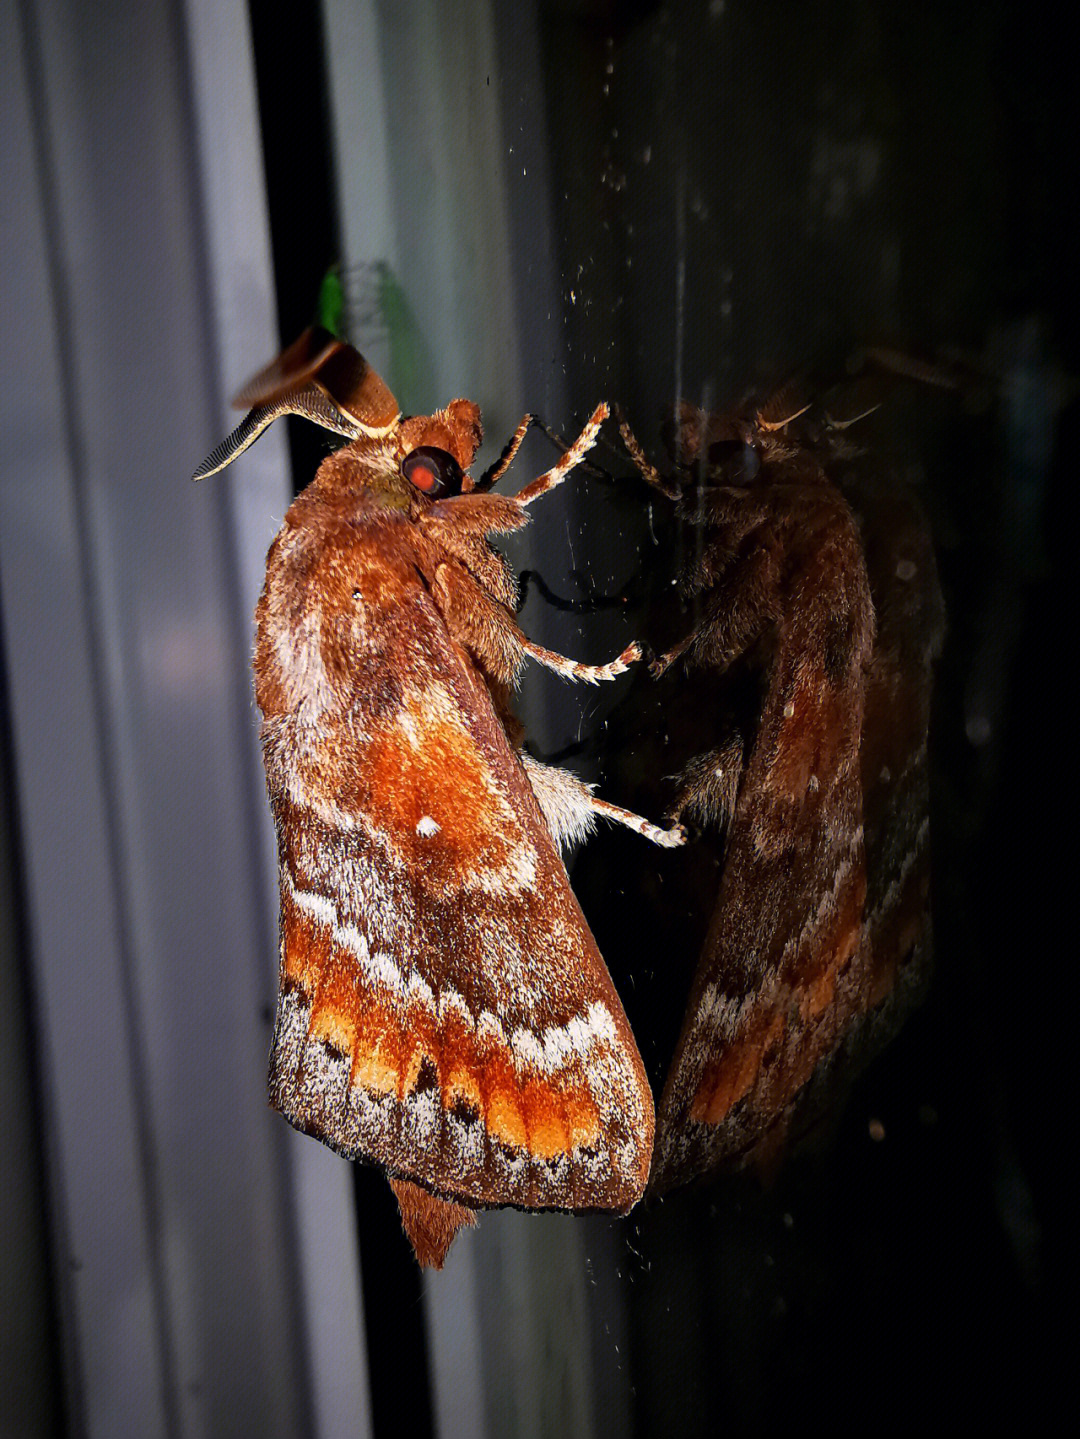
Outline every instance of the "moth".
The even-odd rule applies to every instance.
[[[509,498],[489,492],[516,455],[531,420],[526,416],[492,469],[474,481],[469,472],[483,435],[479,408],[462,398],[431,415],[404,418],[386,385],[354,348],[314,327],[251,381],[238,398],[251,412],[195,474],[200,479],[230,464],[279,414],[299,414],[346,438],[290,507],[268,554],[266,581],[256,612],[255,681],[268,790],[277,834],[280,884],[280,982],[269,1081],[271,1103],[293,1124],[341,1153],[385,1168],[419,1262],[440,1268],[456,1231],[485,1206],[626,1212],[646,1188],[653,1138],[653,1100],[621,1003],[569,885],[558,846],[585,837],[599,816],[625,824],[663,847],[683,842],[681,827],[664,830],[598,797],[578,778],[526,755],[509,696],[525,660],[532,659],[566,678],[595,684],[616,677],[641,656],[635,643],[607,665],[577,663],[529,641],[514,622],[515,577],[488,537],[524,527],[532,504],[558,486],[587,454],[608,411],[601,405],[556,465]]]
[[[932,663],[940,645],[943,615],[932,546],[922,514],[889,474],[878,478],[848,438],[848,428],[877,405],[857,381],[813,403],[793,384],[727,415],[678,406],[671,436],[679,467],[666,479],[650,463],[624,420],[623,440],[642,475],[671,500],[696,541],[680,582],[696,622],[653,663],[654,674],[686,687],[700,674],[723,677],[723,703],[699,705],[713,731],[710,747],[684,760],[669,816],[723,835],[719,887],[658,1109],[652,1188],[662,1191],[720,1166],[770,1168],[791,1139],[821,1116],[836,1085],[895,1028],[923,987],[929,964],[927,739]]]

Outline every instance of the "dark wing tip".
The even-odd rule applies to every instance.
[[[298,413],[311,413],[310,404],[297,411],[291,404],[301,396],[309,396],[316,387],[326,396],[340,415],[349,417],[352,423],[349,433],[383,434],[393,427],[400,415],[400,408],[385,382],[357,350],[320,326],[311,326],[280,355],[245,384],[233,400],[236,407],[271,405],[288,406]]]
[[[231,402],[235,408],[248,408],[269,404],[279,401],[297,389],[306,386],[329,358],[339,350],[349,348],[329,331],[319,326],[312,326],[305,330],[297,340],[247,381]]]

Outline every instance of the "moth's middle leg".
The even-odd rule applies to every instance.
[[[570,659],[528,640],[506,608],[488,594],[465,570],[445,561],[436,568],[432,589],[432,596],[453,637],[471,653],[486,675],[503,684],[513,684],[526,658],[531,658],[566,678],[593,684],[615,678],[643,656],[639,645],[632,643],[612,661],[601,665],[591,665]]]
[[[641,652],[632,644],[617,660],[606,666],[585,666],[528,642],[507,610],[492,598],[466,571],[446,561],[436,568],[431,594],[453,638],[470,653],[490,685],[512,686],[526,657],[532,656],[570,678],[584,678],[594,682],[621,672]],[[563,847],[589,835],[598,816],[623,824],[665,848],[683,844],[686,831],[677,823],[665,829],[628,810],[596,797],[589,786],[571,773],[522,755],[527,775],[554,838]]]
[[[656,825],[633,812],[597,797],[590,786],[567,770],[544,764],[527,754],[521,754],[523,766],[554,839],[561,848],[566,848],[592,834],[597,816],[627,826],[662,847],[674,847],[685,843],[687,833],[677,822],[667,829]]]

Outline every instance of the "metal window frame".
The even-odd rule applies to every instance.
[[[370,1430],[350,1187],[335,1158],[289,1131],[266,1108],[264,1081],[274,949],[273,841],[262,798],[246,652],[265,548],[288,500],[282,441],[270,437],[241,477],[193,489],[186,476],[226,423],[225,393],[274,344],[272,286],[246,8],[239,0],[158,0],[140,7],[83,7],[60,0],[5,2],[2,13],[5,230],[4,474],[0,491],[0,579],[50,1171],[73,1427],[88,1434],[362,1434]]]

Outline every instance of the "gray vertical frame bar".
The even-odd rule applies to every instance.
[[[128,1000],[121,960],[121,927],[112,871],[109,801],[100,758],[100,715],[77,479],[79,441],[65,362],[64,299],[57,292],[56,202],[46,173],[43,57],[26,13],[5,2],[0,43],[3,148],[5,322],[11,341],[4,348],[0,563],[14,748],[30,903],[34,966],[50,1127],[48,1138],[58,1230],[58,1270],[66,1284],[68,1384],[76,1429],[121,1433],[126,1422],[138,1423],[148,1435],[169,1432],[168,1357],[163,1348],[160,1271],[155,1259],[136,1084],[131,1067]],[[101,1095],[100,1106],[86,1106],[87,1094]]]
[[[218,427],[207,449],[237,421],[223,403],[277,346],[272,295],[272,270],[246,5],[215,0],[188,0],[186,11],[211,303],[219,361]],[[361,1439],[372,1431],[351,1166],[329,1150],[280,1123],[295,1206],[293,1238],[314,1411],[314,1432],[323,1439]],[[284,430],[280,425],[269,432],[223,476],[231,506],[243,620],[252,639],[254,603],[263,582],[266,551],[290,499]],[[251,746],[257,801],[255,823],[261,843],[269,923],[277,923],[276,850],[260,765]],[[267,947],[267,1003],[276,979],[276,947]]]
[[[48,1124],[48,1143],[75,1427],[92,1435],[363,1435],[369,1427],[351,1212],[341,1166],[267,1110],[265,1076],[275,955],[272,849],[259,778],[249,673],[250,621],[266,544],[288,501],[282,447],[269,438],[235,479],[192,487],[190,471],[222,431],[224,391],[273,348],[270,273],[246,8],[240,1],[81,6],[68,0],[0,5],[5,327],[0,498],[0,584]]]

